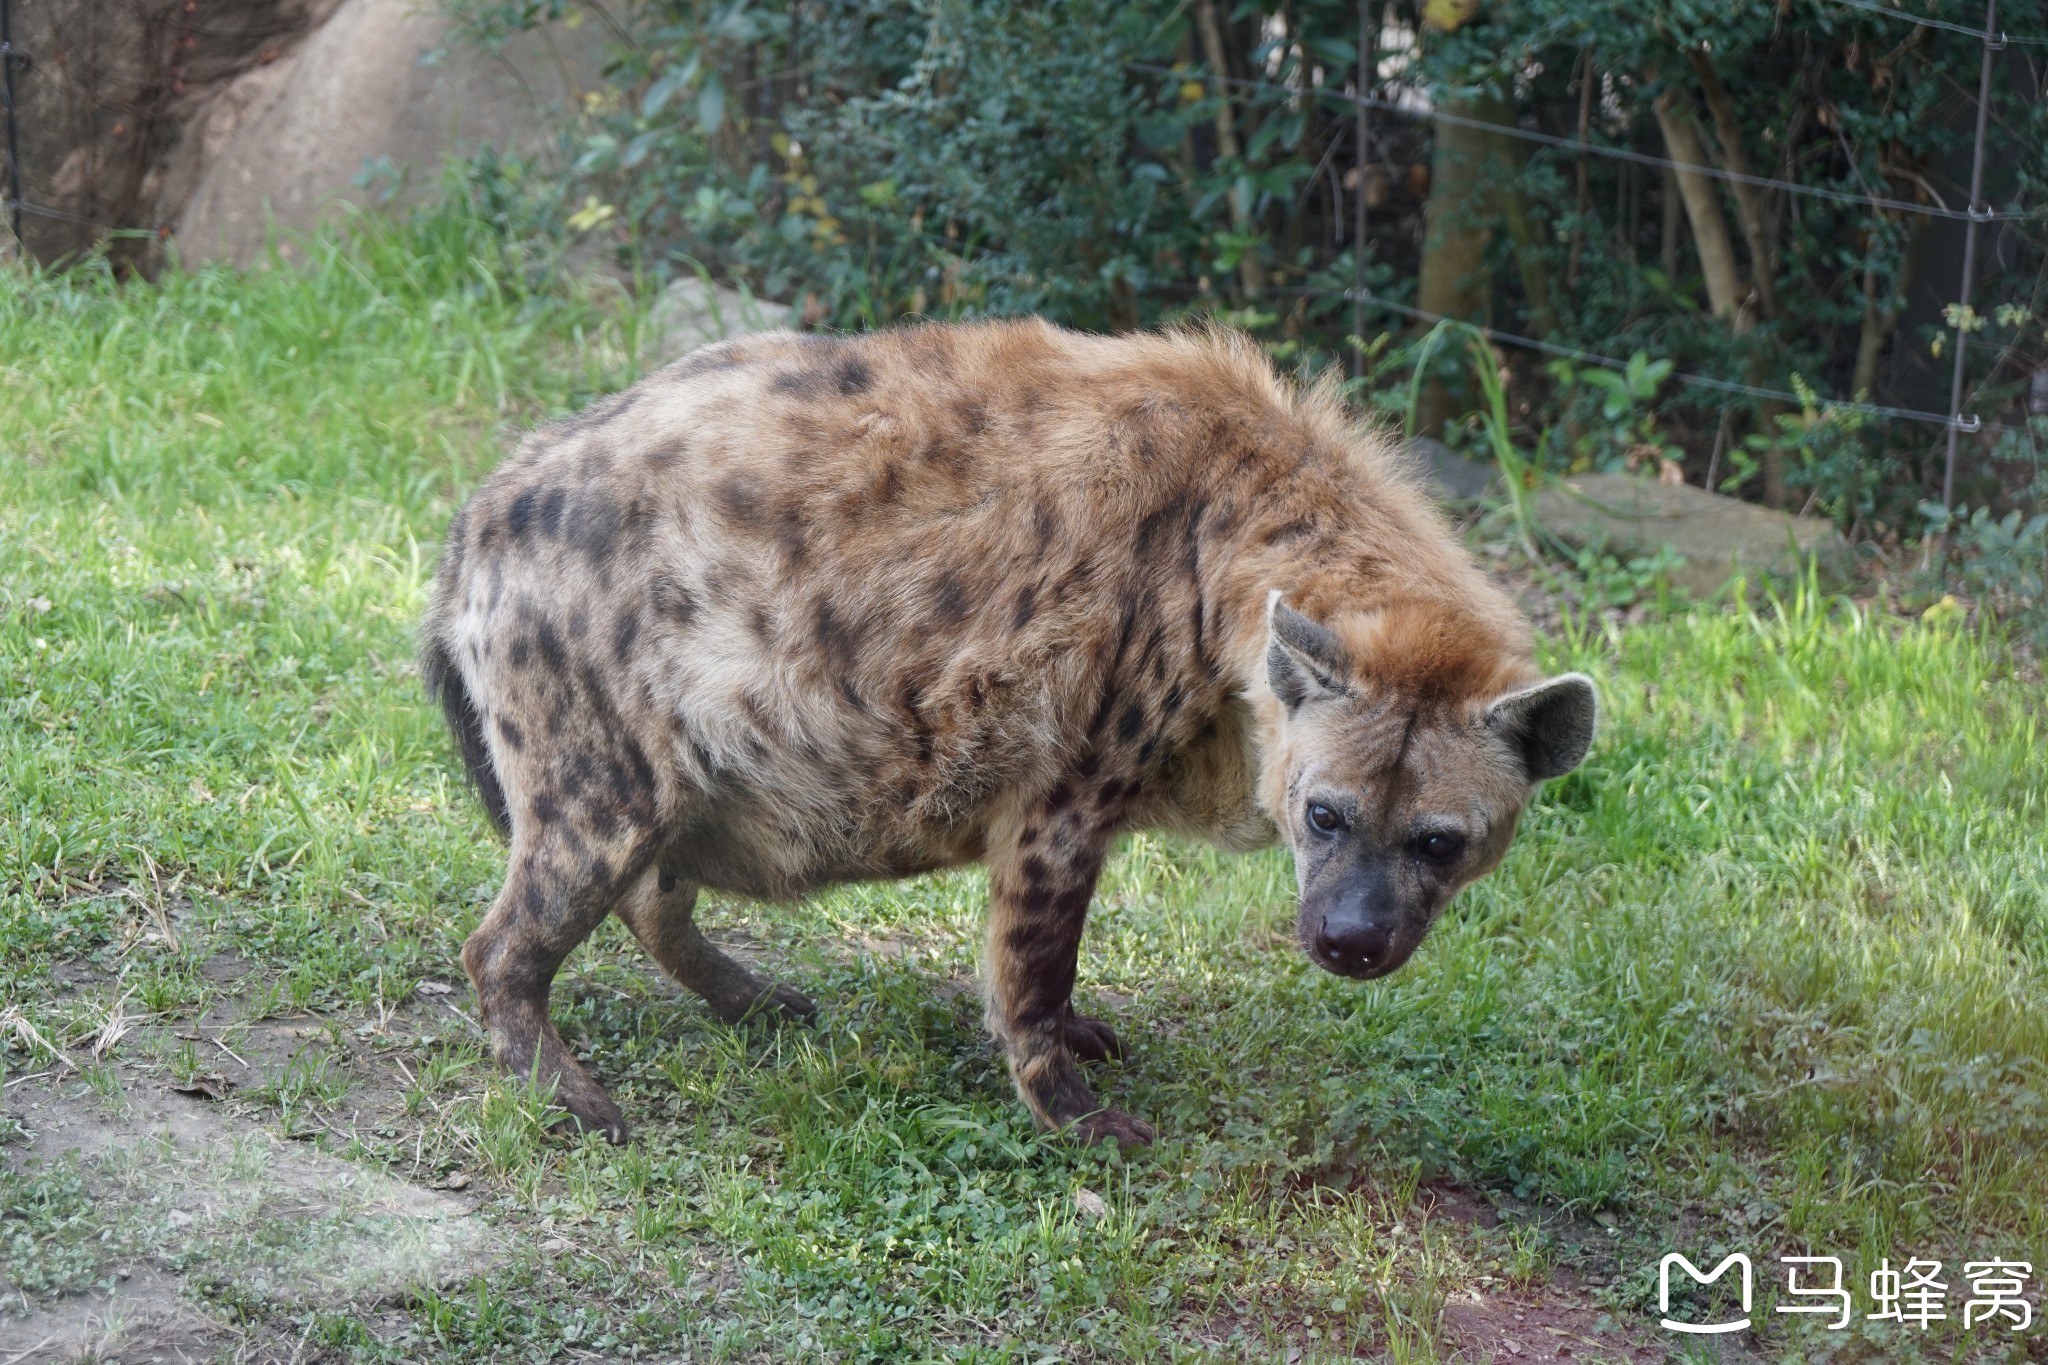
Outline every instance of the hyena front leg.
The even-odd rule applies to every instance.
[[[797,990],[759,976],[708,941],[693,921],[698,887],[659,865],[649,868],[614,908],[643,947],[675,981],[702,997],[719,1020],[734,1024],[753,1014],[774,1010],[801,1020],[816,1014],[816,1004]]]
[[[630,845],[596,851],[557,822],[548,826],[529,820],[515,824],[507,878],[489,913],[464,944],[461,959],[474,986],[495,1059],[510,1072],[555,1084],[554,1098],[581,1130],[601,1132],[613,1143],[624,1143],[628,1130],[619,1108],[569,1051],[549,1017],[551,984],[563,960],[605,917],[627,882],[638,876],[647,853]]]
[[[1067,810],[1047,806],[1005,824],[989,852],[990,914],[986,960],[989,1027],[1005,1048],[1017,1093],[1044,1126],[1065,1130],[1090,1146],[1108,1136],[1125,1147],[1150,1143],[1155,1135],[1152,1125],[1101,1104],[1083,1079],[1074,1056],[1110,1056],[1118,1046],[1107,1026],[1075,1014],[1070,1003],[1085,917],[1106,849],[1105,832],[1082,824]]]

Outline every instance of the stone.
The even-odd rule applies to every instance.
[[[174,234],[180,258],[188,264],[218,261],[245,267],[263,263],[273,229],[304,232],[344,211],[340,206],[414,203],[435,193],[443,164],[487,147],[506,154],[543,155],[553,152],[586,94],[600,92],[612,40],[603,23],[558,21],[514,36],[492,52],[463,40],[442,8],[409,0],[344,0],[292,50],[242,75],[211,99],[187,127],[166,171],[170,182],[190,184]],[[294,254],[287,239],[280,254]]]
[[[1823,574],[1832,581],[1842,574],[1851,552],[1826,520],[1796,517],[1686,484],[1664,484],[1650,478],[1621,474],[1585,474],[1537,490],[1531,511],[1539,527],[1576,546],[1600,545],[1620,556],[1650,556],[1666,546],[1685,560],[1669,574],[1672,586],[1700,599],[1714,595],[1739,574],[1794,576],[1807,558],[1818,557]]]
[[[777,303],[690,274],[669,283],[650,309],[649,324],[654,336],[655,363],[667,363],[699,347],[745,334],[791,328],[793,312],[789,305]]]

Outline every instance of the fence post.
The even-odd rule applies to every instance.
[[[1995,30],[1997,0],[1987,0],[1968,206],[1960,284],[1942,496],[1944,511],[1954,514],[1954,490],[1962,421],[1961,407],[1965,377],[1965,356],[1979,223],[1990,215],[1982,201],[1984,150],[1994,54],[2006,44],[2003,35]],[[1945,560],[1949,530],[1945,523],[1941,537],[1941,550]]]

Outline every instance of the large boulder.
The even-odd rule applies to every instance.
[[[515,36],[492,51],[459,39],[447,14],[415,0],[342,0],[337,9],[284,59],[249,72],[226,88],[188,128],[178,154],[193,183],[175,232],[183,259],[251,265],[263,259],[271,229],[309,230],[344,203],[405,199],[430,193],[446,160],[485,148],[528,155],[552,150],[587,92],[599,91],[610,35],[600,24],[560,22]]]
[[[1623,474],[1585,474],[1539,490],[1533,499],[1532,516],[1544,529],[1575,545],[1601,545],[1619,554],[1649,556],[1666,547],[1684,559],[1669,575],[1672,585],[1700,598],[1719,592],[1736,574],[1788,576],[1814,556],[1831,576],[1846,564],[1849,549],[1828,521],[1793,516],[1688,485]]]

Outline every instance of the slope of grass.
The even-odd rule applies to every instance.
[[[2042,690],[1996,641],[1801,597],[1553,642],[1554,660],[1602,677],[1607,727],[1586,768],[1545,791],[1502,872],[1468,893],[1402,974],[1363,988],[1318,973],[1288,945],[1292,875],[1284,853],[1237,859],[1144,836],[1128,840],[1103,883],[1083,964],[1083,1001],[1116,1018],[1135,1055],[1104,1087],[1162,1129],[1161,1145],[1126,1162],[1032,1135],[979,1028],[971,980],[982,887],[976,873],[837,892],[801,907],[709,906],[828,1008],[817,1030],[728,1031],[653,975],[614,925],[579,955],[556,1008],[639,1128],[626,1150],[546,1137],[543,1099],[485,1074],[468,1036],[411,1038],[403,1124],[348,1146],[363,1161],[469,1169],[527,1252],[484,1282],[417,1293],[398,1338],[344,1305],[298,1326],[339,1354],[486,1359],[641,1347],[776,1358],[1234,1359],[1267,1353],[1444,1357],[1443,1304],[1474,1286],[1541,1298],[1557,1265],[1593,1282],[1620,1323],[1655,1339],[1655,1261],[1665,1250],[1757,1257],[1766,1352],[1906,1359],[1922,1342],[1875,1323],[1836,1334],[1769,1312],[1777,1254],[1840,1254],[1859,1287],[1881,1258],[1939,1257],[1960,1297],[1964,1259],[2048,1260],[2048,784]],[[356,1024],[433,979],[460,980],[454,953],[494,889],[501,862],[410,669],[410,630],[446,516],[519,427],[631,378],[635,320],[518,288],[490,236],[454,211],[317,250],[312,268],[118,287],[95,275],[0,277],[0,972],[16,1071],[86,1043],[114,1009],[172,1025],[218,1003],[217,954],[258,962],[261,986],[237,1008]],[[26,1213],[0,1241],[0,1271],[33,1288],[38,1229],[84,1206],[71,1169],[60,1192],[0,1186]],[[286,1128],[370,1077],[284,1078],[249,1102]],[[1417,1217],[1418,1185],[1456,1184],[1510,1213],[1497,1229]],[[1991,1342],[1951,1326],[1926,1340],[1939,1356]],[[44,1261],[70,1266],[78,1237],[48,1233]]]

